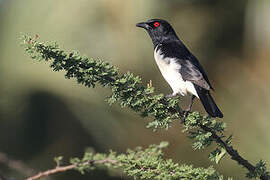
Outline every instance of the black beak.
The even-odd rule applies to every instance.
[[[142,23],[137,23],[136,26],[141,28],[148,29],[149,25],[146,23],[144,22],[140,22]]]

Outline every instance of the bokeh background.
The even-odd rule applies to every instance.
[[[220,164],[216,165],[208,160],[208,154],[214,147],[199,151],[193,151],[191,147],[191,141],[181,132],[182,128],[176,121],[169,130],[161,130],[155,133],[145,127],[147,120],[142,118],[137,114],[126,109],[121,109],[117,104],[110,106],[104,102],[105,97],[110,95],[110,90],[99,87],[93,89],[89,89],[76,84],[75,80],[66,80],[61,72],[53,73],[46,63],[38,63],[31,60],[24,52],[19,39],[20,33],[38,34],[42,41],[57,41],[64,50],[77,50],[90,57],[103,59],[119,67],[122,73],[129,71],[141,76],[145,84],[151,79],[158,93],[170,94],[171,90],[160,74],[153,58],[153,49],[151,41],[146,32],[135,27],[135,23],[153,18],[163,18],[172,23],[179,36],[201,62],[209,76],[216,90],[213,94],[225,116],[224,120],[228,125],[227,134],[234,134],[233,145],[239,150],[240,154],[254,163],[261,159],[270,163],[270,122],[269,117],[270,97],[269,93],[270,85],[270,0],[240,0],[236,1],[230,0],[129,0],[45,0],[0,0],[0,152],[7,154],[10,158],[19,160],[36,171],[46,170],[55,166],[54,157],[61,155],[67,160],[71,157],[81,156],[87,147],[91,147],[98,152],[106,152],[110,149],[123,153],[127,148],[147,145],[166,140],[170,142],[170,146],[166,151],[166,157],[171,158],[176,162],[191,164],[204,167],[212,165],[222,174],[226,177],[233,177],[237,179],[243,179],[246,172],[227,156]],[[69,172],[50,177],[54,180],[83,179],[104,179],[108,180],[129,179],[124,176],[101,170],[91,172],[84,176],[76,172]],[[7,177],[15,179],[22,179],[24,174],[8,167],[6,163],[0,163],[0,172]],[[197,100],[193,109],[205,112]],[[183,106],[187,105],[184,97]]]

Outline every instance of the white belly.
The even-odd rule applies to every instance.
[[[193,94],[194,95],[199,98],[193,84],[189,81],[184,81],[180,73],[181,65],[177,63],[175,59],[169,58],[163,58],[163,54],[162,56],[158,50],[156,53],[156,48],[154,54],[154,55],[156,63],[157,63],[158,67],[164,78],[168,83],[172,89],[173,91],[173,95],[181,94],[183,96],[187,95],[187,93]]]

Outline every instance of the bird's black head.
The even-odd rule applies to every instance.
[[[178,40],[178,38],[175,32],[172,27],[167,21],[160,19],[151,19],[146,22],[142,22],[135,25],[138,27],[144,28],[147,31],[151,38],[155,47],[160,43],[165,42],[163,41]]]

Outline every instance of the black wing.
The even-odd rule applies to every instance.
[[[178,41],[172,41],[168,43],[163,43],[157,48],[160,48],[162,53],[165,57],[175,58],[179,63],[181,66],[180,70],[180,74],[182,75],[183,80],[187,80],[207,90],[213,89],[213,88],[205,72],[196,57],[191,54],[190,52],[180,40],[176,40]]]
[[[203,88],[208,90],[213,89],[213,88],[207,76],[202,67],[199,63],[197,59],[192,54],[190,58],[191,59],[182,60],[180,72],[182,76],[183,80],[187,80],[192,82],[197,85]]]

